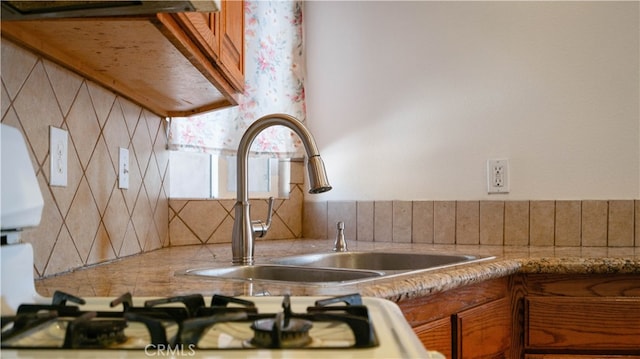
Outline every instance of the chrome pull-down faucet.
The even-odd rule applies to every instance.
[[[243,135],[238,146],[237,161],[237,200],[235,206],[235,217],[232,238],[232,264],[250,265],[254,264],[254,235],[264,236],[269,228],[273,202],[271,198],[267,223],[260,221],[250,221],[250,205],[248,197],[248,160],[250,148],[257,135],[265,129],[272,126],[281,125],[289,128],[295,132],[301,140],[306,151],[309,177],[310,193],[314,194],[328,191],[332,188],[328,181],[324,165],[312,135],[300,121],[291,116],[284,114],[270,114],[262,117],[250,125]]]

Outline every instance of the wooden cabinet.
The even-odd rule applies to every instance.
[[[453,343],[452,336],[452,326],[451,319],[448,315],[447,317],[414,327],[414,331],[425,347],[430,350],[439,352],[447,358],[452,358],[452,347]]]
[[[200,47],[201,51],[210,59],[229,81],[231,86],[238,91],[242,91],[244,87],[244,8],[243,1],[223,1],[220,13],[182,13],[176,15],[181,24]]]
[[[398,303],[404,314],[427,349],[437,351],[449,358],[509,358],[513,332],[512,327],[512,319],[511,302],[508,277],[467,286],[431,296]]]
[[[603,354],[597,355],[586,355],[582,354],[578,356],[574,354],[525,354],[523,359],[615,359],[613,358],[622,359],[636,359],[640,357],[636,356],[614,355]]]
[[[227,1],[222,4],[223,11],[220,12],[220,24],[221,28],[220,33],[220,61],[224,71],[230,79],[236,80],[237,89],[242,90],[244,86],[244,29],[235,25],[239,23],[243,23],[244,15],[244,8],[243,1]]]
[[[640,275],[529,275],[524,277],[523,304],[523,344],[525,357],[530,359],[571,358],[612,358],[617,357],[640,358]]]
[[[525,343],[526,349],[543,350],[578,350],[611,351],[640,350],[640,298],[626,298],[622,297],[610,298],[568,297],[527,297],[525,305],[526,318]]]
[[[219,13],[194,13],[181,13],[174,15],[180,22],[183,27],[199,46],[205,55],[214,61],[218,61],[220,50],[220,18]]]
[[[528,359],[609,358],[640,358],[640,274],[520,274],[506,278],[496,279],[398,303],[408,321],[426,348],[443,353],[448,358],[522,358]]]
[[[455,324],[454,331],[456,334],[456,352],[458,358],[510,358],[512,327],[512,322],[509,299],[503,298],[461,312],[455,315]]]
[[[219,13],[155,14],[146,16],[16,21],[2,21],[2,36],[25,47],[86,77],[162,116],[185,116],[237,104],[237,97],[242,92],[244,83],[244,66],[243,41],[244,23],[243,1],[223,1]]]

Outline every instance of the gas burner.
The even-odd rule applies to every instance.
[[[122,319],[114,319],[92,320],[98,314],[95,312],[88,312],[72,321],[68,322],[64,341],[63,348],[107,348],[127,341],[123,331],[127,326],[126,320]]]
[[[251,326],[255,333],[251,343],[257,347],[270,348],[299,348],[307,346],[312,341],[308,334],[312,326],[312,322],[307,320],[294,318],[287,320],[281,312],[274,318],[268,318],[256,320]]]
[[[298,348],[307,346],[312,341],[309,335],[309,331],[313,325],[310,320],[303,319],[294,317],[291,309],[290,297],[286,295],[282,304],[284,311],[271,318],[267,318],[256,320],[251,326],[255,333],[251,343],[257,347],[272,348]]]

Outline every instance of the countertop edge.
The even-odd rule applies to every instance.
[[[434,272],[418,273],[396,281],[391,285],[379,283],[372,287],[364,289],[362,294],[382,297],[397,302],[447,291],[468,285],[505,277],[516,274],[634,274],[640,275],[640,259],[630,258],[595,258],[573,257],[532,257],[528,258],[497,258],[488,262],[470,264],[452,268],[447,268]]]

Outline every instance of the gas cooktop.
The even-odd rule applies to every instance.
[[[404,319],[396,304],[383,299],[363,297],[357,294],[335,297],[231,297],[216,295],[206,298],[198,294],[160,298],[134,298],[128,292],[117,298],[92,297],[84,299],[57,291],[47,304],[21,304],[15,315],[2,317],[2,357],[76,357],[93,356],[146,357],[150,356],[225,357],[288,357],[306,352],[323,356],[336,355],[357,358],[427,357],[428,354]]]

